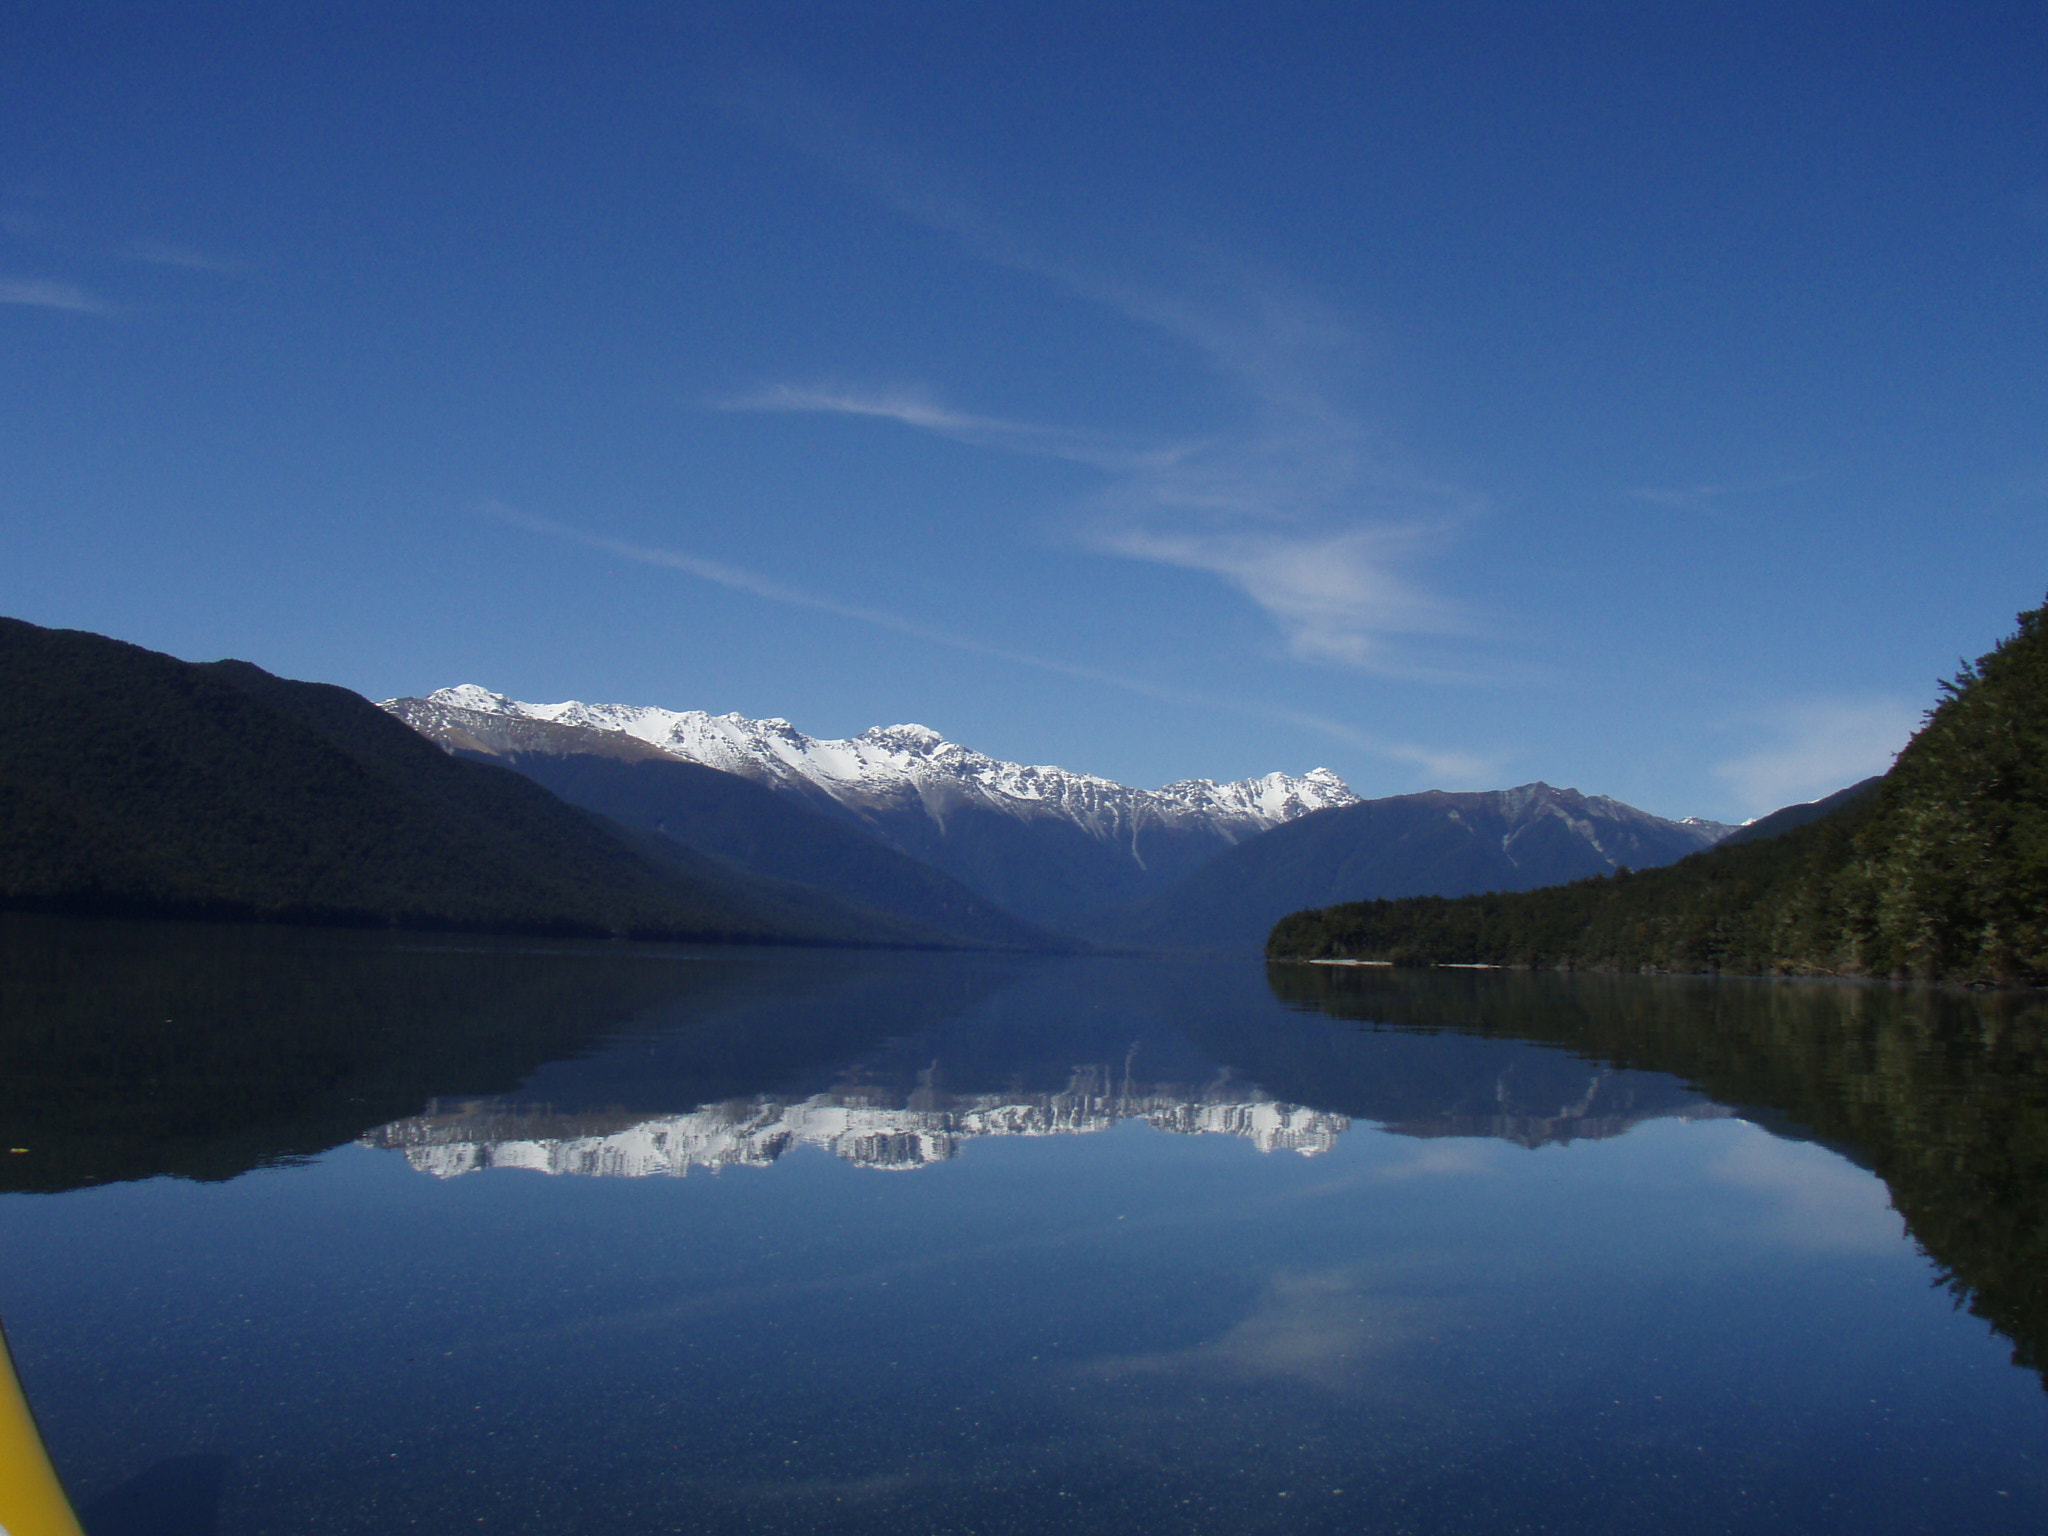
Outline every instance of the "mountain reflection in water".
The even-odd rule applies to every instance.
[[[724,1102],[650,1120],[618,1115],[562,1115],[543,1107],[497,1102],[430,1108],[425,1114],[383,1126],[362,1138],[367,1146],[401,1150],[415,1170],[446,1178],[486,1168],[519,1168],[557,1174],[626,1177],[687,1174],[692,1168],[767,1167],[795,1146],[819,1147],[858,1167],[911,1170],[952,1159],[963,1141],[992,1136],[1050,1136],[1099,1132],[1131,1118],[1176,1134],[1231,1134],[1251,1140],[1262,1152],[1324,1153],[1350,1124],[1349,1118],[1262,1099],[1189,1098],[1127,1082],[1111,1087],[1104,1067],[1082,1067],[1064,1091],[1011,1099],[999,1094],[944,1094],[928,1089],[911,1094],[907,1104],[870,1090],[826,1091],[793,1102],[771,1098]]]
[[[814,1146],[861,1167],[905,1171],[952,1159],[964,1142],[987,1137],[1036,1137],[1097,1133],[1134,1119],[1169,1134],[1236,1136],[1262,1151],[1322,1155],[1352,1125],[1352,1116],[1272,1099],[1226,1069],[1205,1087],[1132,1081],[1128,1056],[1120,1076],[1114,1064],[1078,1065],[1062,1089],[1041,1093],[949,1090],[938,1086],[938,1062],[920,1071],[916,1087],[895,1092],[877,1083],[826,1089],[797,1100],[768,1097],[725,1101],[651,1119],[617,1110],[573,1113],[512,1098],[430,1105],[426,1112],[377,1128],[361,1138],[365,1146],[402,1151],[414,1169],[443,1178],[495,1167],[606,1177],[683,1176],[693,1168],[766,1167],[795,1147]],[[1607,1068],[1583,1068],[1549,1100],[1528,1104],[1530,1073],[1487,1059],[1470,1065],[1479,1077],[1431,1084],[1416,1098],[1378,1103],[1383,1129],[1416,1136],[1487,1136],[1528,1147],[1618,1135],[1648,1118],[1718,1119],[1732,1112],[1667,1083]],[[1401,1053],[1396,1040],[1382,1054]]]
[[[2013,1341],[2015,1361],[2039,1369],[2048,1354],[2048,1001],[2037,995],[1812,983],[1271,966],[1261,987],[1248,967],[813,953],[701,952],[52,919],[0,914],[0,1111],[17,1152],[0,1159],[0,1189],[52,1191],[165,1174],[210,1180],[311,1157],[352,1140],[403,1149],[416,1165],[444,1175],[490,1165],[623,1174],[763,1164],[806,1144],[871,1167],[925,1167],[974,1137],[1077,1133],[1140,1118],[1166,1130],[1243,1135],[1265,1150],[1316,1152],[1358,1120],[1414,1136],[1493,1136],[1529,1147],[1619,1134],[1648,1118],[1742,1113],[1784,1135],[1817,1140],[1874,1172],[1959,1299]]]

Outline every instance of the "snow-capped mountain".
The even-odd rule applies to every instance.
[[[1316,810],[1351,804],[1359,799],[1337,775],[1321,767],[1297,778],[1281,773],[1229,783],[1193,778],[1150,791],[1053,766],[1029,766],[995,759],[958,744],[922,724],[875,727],[848,741],[808,737],[788,721],[614,704],[520,702],[471,684],[438,690],[423,700],[392,700],[384,706],[418,726],[437,710],[540,721],[625,735],[669,755],[778,787],[818,792],[851,809],[902,808],[914,801],[939,818],[965,797],[1023,819],[1053,813],[1106,840],[1127,840],[1132,828],[1151,820],[1170,822],[1197,819],[1242,837]]]
[[[573,756],[681,761],[736,775],[852,825],[1030,921],[1070,932],[1082,931],[1103,911],[1155,894],[1236,844],[1311,813],[1359,803],[1349,786],[1327,769],[1224,783],[1192,778],[1149,791],[1070,769],[1005,762],[967,748],[920,724],[877,727],[847,741],[812,738],[784,720],[611,704],[521,702],[473,684],[386,702],[383,707],[447,748],[494,755],[589,808],[617,815],[615,806],[579,799],[562,775],[538,761]]]

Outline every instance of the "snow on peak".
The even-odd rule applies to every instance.
[[[884,727],[872,727],[853,740],[868,746],[891,759],[907,762],[913,760],[933,760],[949,754],[956,756],[973,755],[945,738],[940,732],[919,724],[908,723]]]
[[[906,723],[885,727],[875,727],[863,733],[863,737],[879,740],[898,740],[916,743],[929,747],[947,744],[943,735],[930,727],[914,723]]]
[[[1332,771],[1320,767],[1299,778],[1277,773],[1221,785],[1206,779],[1188,780],[1167,786],[1157,793],[1175,798],[1191,806],[1209,807],[1251,817],[1268,827],[1317,810],[1358,803],[1359,797]]]
[[[1140,824],[1207,822],[1234,839],[1320,809],[1354,803],[1359,799],[1337,775],[1322,767],[1298,777],[1277,773],[1227,784],[1196,778],[1149,791],[1050,765],[1026,765],[995,759],[950,741],[939,731],[915,722],[872,728],[847,741],[809,738],[787,720],[615,704],[525,703],[470,683],[430,694],[428,702],[443,707],[626,734],[673,756],[782,788],[826,795],[853,810],[918,800],[930,805],[956,802],[963,795],[1016,816],[1058,815],[1077,822],[1096,836],[1125,838]]]
[[[441,689],[428,696],[428,702],[449,707],[461,708],[484,713],[519,713],[526,707],[502,695],[495,693],[478,685],[468,683]]]

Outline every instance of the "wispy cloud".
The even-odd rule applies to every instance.
[[[37,279],[0,278],[0,304],[11,304],[91,314],[109,314],[112,309],[84,289],[68,283]]]
[[[1220,431],[1156,442],[988,417],[942,405],[928,392],[782,386],[728,404],[732,407],[873,416],[980,446],[1088,464],[1106,476],[1075,529],[1076,542],[1105,554],[1203,572],[1234,587],[1267,615],[1296,659],[1385,674],[1470,680],[1444,660],[1446,643],[1474,638],[1483,627],[1473,615],[1435,590],[1420,573],[1484,507],[1479,497],[1415,471],[1327,382],[1362,350],[1341,317],[1283,276],[1216,257],[1160,248],[1147,253],[1152,266],[1182,268],[1178,284],[1139,282],[1026,239],[977,198],[870,135],[828,104],[782,80],[754,83],[736,110],[911,218],[953,237],[982,260],[1042,277],[1068,293],[1175,340],[1195,353],[1239,400],[1239,420]]]
[[[1818,472],[1804,472],[1748,480],[1669,487],[1629,487],[1625,493],[1632,498],[1674,510],[1697,512],[1720,512],[1728,500],[1758,495],[1807,483],[1820,477]]]
[[[147,264],[224,275],[235,275],[243,270],[242,264],[231,259],[215,256],[181,244],[144,238],[131,243],[125,253],[129,259]]]
[[[742,568],[681,552],[595,534],[494,501],[482,505],[485,514],[513,526],[573,542],[632,562],[667,568],[772,602],[819,611],[881,627],[916,638],[967,649],[988,649],[881,611],[833,601]]]
[[[1477,501],[1414,474],[1398,472],[1363,449],[1358,428],[1316,417],[1199,440],[1148,443],[959,411],[925,393],[781,386],[724,403],[728,409],[827,413],[882,419],[973,445],[1088,465],[1108,477],[1077,532],[1078,541],[1105,554],[1204,572],[1237,588],[1272,619],[1295,658],[1385,674],[1448,681],[1470,679],[1435,653],[1419,655],[1399,637],[1471,638],[1480,628],[1473,615],[1416,579],[1411,570],[1437,554],[1478,509]]]
[[[806,387],[780,385],[720,403],[723,410],[835,414],[884,420],[965,443],[1070,460],[1113,471],[1129,471],[1156,461],[1164,451],[1152,452],[1089,433],[966,413],[947,407],[926,391],[909,389],[881,390],[852,387]]]
[[[735,566],[677,551],[602,536],[494,502],[484,505],[487,515],[521,528],[574,542],[632,562],[670,569],[772,602],[819,612],[877,627],[912,639],[1141,694],[1167,702],[1215,707],[1219,700],[1098,669],[1065,663],[924,624],[883,610],[834,600]],[[1288,715],[1290,721],[1335,732],[1344,728],[1306,716]]]
[[[1165,686],[1103,669],[1072,664],[926,624],[880,609],[832,599],[737,566],[670,549],[604,536],[491,500],[478,509],[496,521],[636,563],[671,570],[773,603],[832,615],[926,643],[1106,687],[1178,706],[1230,713],[1294,726],[1381,758],[1425,769],[1452,788],[1485,783],[1496,773],[1496,761],[1376,737],[1342,722],[1311,713]]]
[[[1873,774],[1885,772],[1920,722],[1921,710],[1901,699],[1881,697],[1862,699],[1814,699],[1782,706],[1764,719],[1763,726],[1771,741],[1756,750],[1718,765],[1714,771],[1732,789],[1744,811],[1755,816],[1792,804],[1814,800]]]
[[[1494,788],[1502,781],[1513,759],[1509,753],[1475,754],[1461,751],[1432,749],[1410,744],[1392,744],[1379,749],[1381,755],[1423,770],[1431,787],[1452,790]]]
[[[1269,529],[1165,527],[1135,523],[1102,529],[1097,546],[1125,556],[1211,573],[1235,585],[1274,617],[1286,633],[1291,651],[1304,660],[1332,661],[1363,669],[1413,670],[1386,657],[1387,637],[1394,634],[1445,634],[1461,629],[1460,616],[1450,605],[1407,583],[1394,573],[1395,557],[1418,540],[1417,529],[1366,526],[1276,535]]]

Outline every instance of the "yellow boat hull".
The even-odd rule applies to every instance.
[[[83,1532],[52,1467],[8,1351],[4,1333],[0,1331],[0,1536],[83,1536]]]

